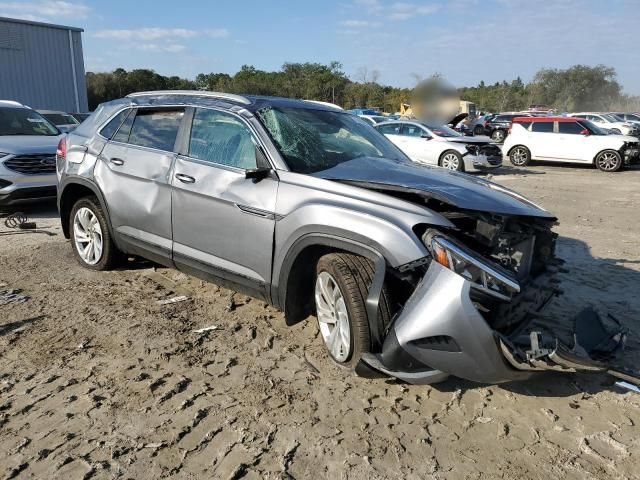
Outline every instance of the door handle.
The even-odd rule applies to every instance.
[[[175,176],[177,179],[183,183],[195,183],[195,178],[191,176],[179,173],[176,173]]]
[[[124,164],[124,160],[120,159],[121,158],[113,157],[115,158],[110,158],[109,162],[115,165],[120,166]]]

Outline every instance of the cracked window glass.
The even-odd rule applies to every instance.
[[[268,107],[258,111],[257,116],[270,134],[276,146],[292,171],[299,173],[312,173],[328,169],[357,158],[366,157],[375,162],[376,157],[408,162],[407,157],[388,140],[361,119],[352,114],[307,108]]]
[[[195,112],[191,132],[189,147],[189,156],[203,161],[245,169],[256,169],[255,145],[252,138],[252,133],[243,122],[233,115],[215,110],[198,108]]]

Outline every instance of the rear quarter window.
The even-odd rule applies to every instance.
[[[524,129],[528,130],[532,122],[530,121],[527,121],[523,122],[517,122],[516,125],[521,125]]]
[[[99,134],[108,139],[112,138],[131,110],[130,109],[126,109],[118,113],[114,118],[113,118],[100,130]]]

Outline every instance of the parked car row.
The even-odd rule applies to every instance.
[[[452,375],[478,382],[493,383],[527,378],[542,370],[605,371],[609,368],[599,346],[615,338],[611,352],[623,343],[624,334],[607,331],[596,314],[575,321],[575,346],[566,345],[554,334],[555,322],[543,336],[533,322],[553,296],[558,294],[556,273],[563,262],[555,257],[554,215],[512,191],[482,179],[414,163],[379,130],[453,152],[458,168],[487,148],[495,152],[495,145],[467,140],[437,124],[404,121],[384,123],[374,128],[353,115],[329,106],[298,100],[207,92],[143,92],[104,104],[91,119],[61,138],[58,149],[58,204],[63,231],[78,262],[87,269],[106,270],[115,267],[122,254],[137,255],[267,301],[282,310],[288,326],[315,315],[328,356],[339,365],[367,376],[389,375],[413,383],[436,383]]]

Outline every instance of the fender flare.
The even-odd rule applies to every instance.
[[[384,335],[383,327],[378,315],[378,307],[387,267],[385,258],[376,250],[369,246],[350,239],[323,233],[309,233],[302,236],[295,241],[287,252],[280,271],[277,292],[272,292],[272,298],[281,309],[285,310],[287,294],[287,279],[295,260],[304,249],[310,246],[324,246],[343,250],[366,257],[374,262],[375,273],[365,304],[370,330],[373,347],[381,347]]]
[[[84,177],[76,176],[66,176],[58,186],[57,206],[62,220],[62,214],[61,203],[65,190],[72,185],[80,185],[91,190],[98,199],[102,208],[107,221],[107,226],[112,239],[117,243],[117,240],[112,227],[108,206],[105,200],[103,193],[97,185]],[[65,226],[62,224],[63,231],[65,231]]]

